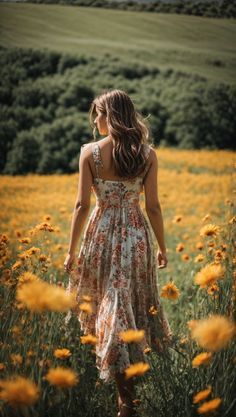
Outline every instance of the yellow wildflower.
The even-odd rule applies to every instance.
[[[6,380],[1,380],[0,385],[1,390],[0,393],[0,399],[6,402],[15,407],[30,406],[35,403],[38,399],[39,395],[39,390],[35,383],[30,380],[20,376],[19,376]]]
[[[207,220],[211,220],[211,218],[210,214],[206,214],[202,219],[202,222],[205,222]]]
[[[219,291],[219,286],[215,283],[214,283],[208,287],[207,292],[209,295],[217,297],[216,296],[216,294],[215,293]]]
[[[66,359],[71,356],[71,353],[69,349],[64,348],[62,349],[58,349],[54,350],[54,356],[59,359]]]
[[[16,299],[21,302],[30,310],[35,312],[48,311],[46,310],[54,311],[63,312],[75,306],[75,295],[73,292],[69,293],[64,289],[55,285],[50,284],[41,280],[37,280],[23,285],[17,289]]]
[[[22,364],[23,360],[22,355],[18,354],[11,354],[10,357],[13,364],[16,365]]]
[[[151,306],[149,309],[149,313],[152,315],[154,315],[158,314],[158,310],[155,306]]]
[[[185,261],[189,260],[189,255],[187,253],[183,253],[185,254],[182,254],[181,258],[183,258],[181,259]]]
[[[213,351],[218,351],[226,346],[231,340],[235,334],[235,324],[226,317],[218,315],[213,315],[209,317],[198,321],[197,321],[196,325],[191,329],[192,335],[191,333],[192,338],[196,340],[200,346],[206,349]]]
[[[119,333],[120,338],[125,342],[128,343],[134,342],[135,343],[137,343],[144,339],[145,333],[145,331],[144,330],[140,330],[128,329],[130,330],[123,331]]]
[[[211,248],[215,247],[216,245],[217,244],[213,241],[208,241],[207,246]]]
[[[179,344],[182,345],[184,345],[188,343],[189,339],[187,337],[183,337],[179,340]]]
[[[82,344],[96,344],[98,342],[98,338],[97,337],[90,334],[82,336],[80,338]]]
[[[152,351],[153,350],[149,347],[147,347],[142,351],[146,354]]]
[[[200,235],[201,237],[210,236],[216,237],[220,232],[220,227],[214,224],[208,224],[204,226],[200,229]]]
[[[204,288],[215,283],[216,280],[223,279],[224,277],[225,269],[219,264],[211,263],[213,264],[207,264],[201,271],[197,273],[194,280],[196,284],[200,285],[201,288]]]
[[[222,251],[225,252],[228,247],[228,245],[224,243],[221,243],[220,246]]]
[[[176,215],[173,220],[173,223],[177,223],[181,221],[182,217],[181,215]]]
[[[70,387],[75,385],[79,382],[79,378],[77,374],[72,370],[68,368],[58,367],[54,368],[50,368],[48,372],[44,378],[46,380],[52,385],[54,385],[61,388],[65,388]]]
[[[180,294],[180,292],[176,286],[173,282],[169,282],[164,286],[162,287],[161,292],[161,297],[166,298],[172,300],[174,300],[178,298]]]
[[[5,244],[9,243],[9,237],[5,234],[0,234],[0,244],[3,244],[1,243]]]
[[[179,243],[176,247],[176,252],[180,252],[183,251],[184,247],[185,246],[181,243]]]
[[[49,215],[44,215],[43,219],[44,221],[48,221],[51,220],[51,216]]]
[[[80,311],[81,310],[85,312],[85,313],[90,314],[93,312],[91,304],[87,302],[86,302],[79,304]]]
[[[4,363],[0,363],[0,371],[4,370],[6,367]]]
[[[204,257],[202,254],[200,254],[196,256],[194,260],[195,264],[196,263],[204,261],[205,258]]]
[[[191,330],[193,330],[196,326],[198,322],[197,320],[191,320],[187,322],[188,328]]]
[[[52,232],[54,231],[54,229],[51,224],[47,222],[42,222],[44,223],[41,223],[35,226],[35,229],[38,230],[42,230]]]
[[[219,249],[215,251],[214,257],[214,261],[217,263],[221,262],[224,258],[225,260],[225,253]]]
[[[127,379],[131,378],[135,376],[140,376],[144,374],[144,373],[150,369],[150,367],[148,363],[140,362],[133,364],[129,366],[129,367],[125,369],[125,379]]]
[[[34,255],[40,252],[40,249],[36,247],[33,247],[29,248],[27,251],[26,249],[26,254],[30,255],[29,256],[30,258],[33,254]]]
[[[31,239],[29,237],[25,237],[17,240],[21,243],[23,243],[27,244],[31,242]]]
[[[201,402],[201,401],[206,399],[210,394],[212,392],[212,388],[210,385],[208,388],[197,393],[193,398],[193,403],[195,404]]]
[[[40,262],[44,262],[47,261],[48,258],[47,257],[45,254],[40,254],[39,256],[39,260]]]
[[[21,330],[20,327],[15,325],[15,327],[14,325],[11,329],[11,332],[16,336],[20,335],[21,334]]]
[[[34,351],[30,350],[28,351],[27,351],[26,355],[28,358],[36,356],[36,353]]]
[[[196,249],[201,250],[202,250],[204,246],[202,242],[198,242],[196,245]]]
[[[23,261],[29,258],[29,254],[26,253],[28,252],[21,252],[23,253],[19,253],[17,256]]]
[[[23,273],[18,277],[18,284],[20,285],[28,283],[34,282],[40,279],[34,274],[28,271],[27,271]]]
[[[63,247],[61,244],[57,244],[56,246],[56,250],[60,251],[61,249],[62,251]]]
[[[201,365],[208,365],[210,362],[212,357],[212,353],[210,352],[203,352],[199,354],[192,360],[192,367],[197,368],[195,367],[199,367]]]
[[[215,399],[209,401],[202,404],[197,410],[199,414],[207,414],[211,412],[216,410],[220,405],[222,401],[223,400],[219,398],[215,398]]]
[[[20,261],[16,261],[12,266],[12,268],[11,268],[13,271],[18,269],[22,266],[22,262]]]
[[[82,297],[84,301],[90,302],[92,299],[92,297],[88,295],[83,295]]]

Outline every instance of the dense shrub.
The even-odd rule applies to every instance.
[[[73,85],[72,85],[60,96],[59,103],[60,104],[65,107],[70,107],[74,106],[79,110],[83,111],[87,111],[89,108],[90,104],[94,97],[94,94],[92,89],[88,87],[84,86],[76,85],[77,84]]]
[[[109,88],[120,88],[130,94],[138,111],[148,120],[154,145],[173,146],[184,148],[220,148],[235,149],[235,139],[236,87],[223,84],[210,85],[204,77],[185,73],[168,68],[163,70],[145,65],[128,64],[110,56],[106,63],[101,59],[67,56],[52,53],[51,59],[49,52],[36,51],[16,49],[6,50],[0,48],[0,62],[4,64],[1,68],[0,87],[1,108],[0,143],[1,156],[0,173],[23,174],[28,172],[49,173],[73,172],[78,170],[78,158],[81,144],[92,139],[92,131],[89,125],[88,111],[94,96]],[[21,77],[16,80],[14,73]]]
[[[3,173],[10,174],[25,174],[31,172],[35,172],[37,168],[38,162],[41,158],[40,147],[33,131],[21,131],[17,136],[14,142],[14,147],[10,151],[7,156],[7,160],[5,168]]]

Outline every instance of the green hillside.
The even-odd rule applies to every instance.
[[[225,19],[214,19],[183,15],[133,12],[57,5],[15,4],[0,4],[0,24],[1,28],[0,45],[7,47],[17,46],[22,47],[43,48],[51,50],[76,54],[82,53],[106,59],[105,53],[116,56],[125,62],[137,62],[161,68],[171,68],[190,73],[197,73],[215,82],[235,83],[236,45],[236,22]]]

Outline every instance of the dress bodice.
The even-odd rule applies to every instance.
[[[105,208],[114,207],[128,207],[140,204],[139,203],[139,196],[143,189],[143,180],[145,175],[147,171],[148,166],[146,165],[144,172],[140,175],[134,178],[121,181],[122,180],[106,180],[101,178],[99,170],[103,165],[101,157],[100,149],[99,145],[96,143],[92,145],[92,150],[93,158],[96,170],[96,176],[93,183],[93,190],[95,194],[96,198],[96,205],[100,207],[107,207]],[[150,150],[150,146],[147,144],[145,148],[146,158],[147,160]]]
[[[143,186],[143,178],[140,176],[132,180],[118,181],[104,180],[100,178],[94,178],[93,189],[96,196],[96,205],[104,207],[111,207],[130,206],[139,204],[139,195],[142,190]]]

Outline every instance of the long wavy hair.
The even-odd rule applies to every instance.
[[[131,178],[141,174],[144,170],[146,165],[145,146],[149,140],[149,128],[147,123],[138,111],[136,110],[132,101],[128,94],[121,90],[115,89],[111,90],[107,90],[95,98],[91,104],[89,112],[90,122],[93,129],[93,136],[96,141],[96,128],[94,121],[98,108],[106,117],[109,135],[114,139],[113,156],[116,174],[122,177]]]

